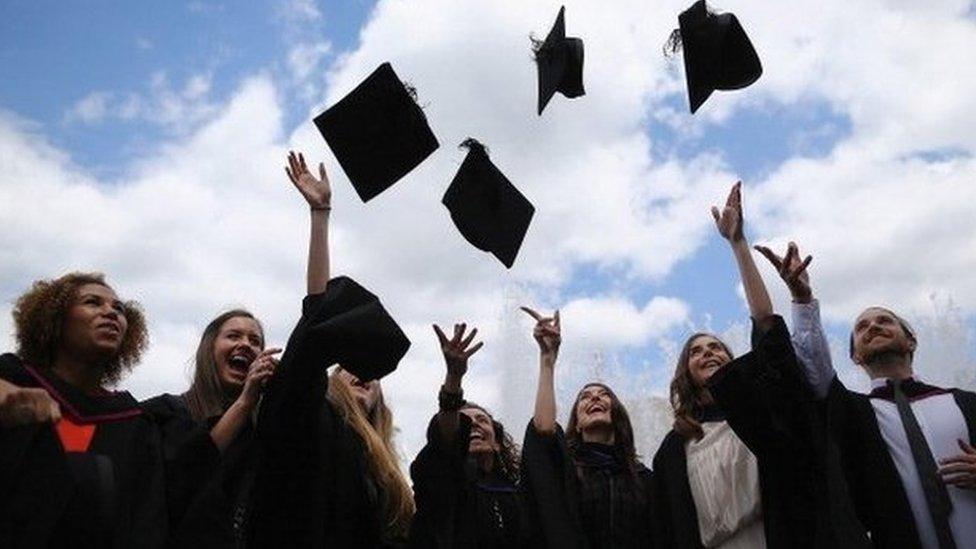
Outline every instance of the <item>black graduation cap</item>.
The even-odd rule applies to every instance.
[[[343,99],[315,118],[314,122],[336,157],[363,202],[368,201],[388,188],[427,158],[439,145],[428,124],[422,110],[400,80],[389,63],[383,63]]]
[[[691,113],[695,113],[714,90],[732,90],[744,88],[756,81],[762,73],[762,66],[754,48],[735,15],[731,13],[713,13],[708,10],[705,0],[699,0],[679,15],[679,29],[685,68]]]
[[[360,379],[365,380],[378,379],[393,371],[410,347],[410,341],[382,305],[377,297],[350,278],[342,276],[329,280],[325,293],[307,298],[320,300],[312,304],[315,319],[309,330],[310,337],[325,350],[324,354],[328,364],[337,363]]]
[[[507,268],[512,267],[535,210],[533,206],[490,160],[484,146],[476,140],[469,138],[460,145],[470,149],[441,202],[447,207],[456,226],[467,241],[477,248],[495,255]]]
[[[536,49],[535,56],[538,72],[538,114],[540,115],[554,94],[558,91],[568,98],[575,98],[585,94],[583,83],[583,62],[584,50],[583,41],[579,38],[566,38],[565,33],[565,23],[564,19],[565,7],[561,7],[554,25],[547,37]]]

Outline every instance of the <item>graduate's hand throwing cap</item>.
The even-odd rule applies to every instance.
[[[762,66],[756,51],[735,15],[731,13],[714,13],[709,11],[705,0],[698,0],[689,8],[679,15],[679,29],[684,61],[691,114],[695,113],[714,90],[732,90],[744,88],[756,81],[762,75]]]
[[[575,98],[585,94],[583,83],[583,62],[584,50],[583,41],[579,38],[566,38],[565,33],[565,7],[561,7],[554,25],[547,37],[536,49],[535,56],[538,72],[538,112],[540,116],[554,94],[558,91],[568,98]]]
[[[535,210],[532,205],[490,160],[484,145],[469,137],[461,146],[470,149],[441,202],[447,207],[456,226],[466,240],[478,249],[492,253],[507,267],[512,267]]]
[[[313,120],[315,124],[333,152],[363,202],[368,201],[388,188],[426,159],[439,145],[428,124],[422,110],[400,80],[389,63],[384,63],[341,100]]]
[[[393,318],[386,311],[376,296],[348,277],[338,277],[329,281],[323,300],[315,315],[317,320],[310,330],[311,337],[326,350],[325,355],[330,364],[337,363],[364,381],[378,379],[393,371],[410,347],[410,342]]]

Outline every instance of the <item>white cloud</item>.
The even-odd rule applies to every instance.
[[[311,76],[313,72],[318,69],[322,60],[331,51],[331,46],[329,42],[321,42],[297,44],[290,49],[287,59],[287,63],[292,76],[296,81],[303,82]]]
[[[73,122],[77,121],[89,124],[102,121],[108,113],[108,104],[112,99],[112,93],[101,91],[97,91],[89,94],[76,102],[68,111],[65,116],[66,122]]]
[[[152,322],[153,350],[127,384],[140,396],[184,389],[186,365],[205,322],[226,306],[246,305],[266,321],[272,341],[283,342],[299,311],[307,230],[303,204],[281,172],[286,148],[300,148],[312,161],[325,160],[334,185],[333,266],[377,292],[415,343],[399,371],[384,382],[409,450],[417,449],[444,370],[429,324],[465,320],[480,327],[486,343],[468,377],[469,396],[499,410],[517,434],[531,410],[536,367],[529,325],[515,305],[562,306],[567,335],[560,394],[572,396],[580,380],[600,375],[624,386],[630,402],[637,402],[662,380],[634,379],[632,366],[618,364],[615,351],[645,345],[669,346],[663,335],[684,324],[691,313],[678,297],[650,297],[642,305],[599,291],[567,303],[562,291],[582,264],[614,268],[627,284],[659,283],[714,235],[707,207],[722,200],[734,178],[722,157],[711,154],[653,162],[650,152],[661,145],[648,138],[645,123],[654,118],[699,136],[738,110],[821,99],[851,121],[851,134],[823,159],[792,158],[761,181],[746,183],[746,203],[751,235],[781,243],[792,235],[816,256],[812,272],[828,318],[840,319],[873,299],[912,307],[935,290],[952,296],[964,315],[976,311],[976,288],[966,275],[976,263],[971,207],[974,164],[967,156],[928,162],[912,152],[950,147],[973,154],[974,70],[934,51],[972,51],[973,23],[960,17],[960,3],[921,8],[875,3],[819,2],[801,6],[752,1],[733,6],[762,54],[767,71],[757,85],[743,92],[715,94],[695,118],[668,106],[684,93],[682,74],[660,56],[660,47],[684,6],[669,2],[568,3],[568,33],[586,39],[586,96],[571,101],[557,95],[541,118],[535,115],[535,74],[527,35],[548,31],[559,5],[555,3],[378,2],[355,50],[340,55],[328,72],[327,93],[307,106],[310,116],[340,98],[383,61],[390,60],[401,77],[413,83],[442,147],[414,172],[368,205],[362,205],[311,123],[283,127],[280,86],[258,68],[225,103],[213,99],[209,74],[174,85],[165,72],[155,75],[146,94],[108,97],[88,110],[92,120],[114,117],[182,129],[172,141],[134,159],[122,181],[104,181],[85,173],[33,131],[0,118],[0,220],[0,277],[5,305],[33,280],[75,269],[104,269],[123,293],[144,301]],[[489,145],[494,162],[535,204],[538,211],[512,271],[465,243],[439,201],[464,155],[455,145],[470,134]],[[292,74],[311,76],[326,51],[319,42],[281,53]],[[322,17],[315,5],[305,2],[291,12],[313,20]],[[0,327],[9,332],[9,308],[0,311]]]
[[[123,94],[99,91],[91,93],[74,104],[65,115],[65,122],[92,124],[109,119],[133,122],[148,122],[177,133],[184,133],[196,127],[216,113],[218,107],[211,99],[212,77],[209,73],[195,74],[187,78],[181,88],[173,86],[166,71],[156,71],[149,78],[148,92]]]

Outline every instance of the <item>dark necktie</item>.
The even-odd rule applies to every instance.
[[[889,380],[888,382],[892,390],[893,398],[903,424],[919,477],[938,538],[940,549],[956,549],[948,518],[952,511],[952,504],[946,487],[939,476],[937,464],[927,443],[907,397],[901,386],[901,380]]]

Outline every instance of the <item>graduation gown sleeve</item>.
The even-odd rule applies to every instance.
[[[581,524],[576,506],[577,498],[574,489],[575,466],[568,452],[562,428],[557,425],[555,434],[547,435],[537,432],[531,419],[526,429],[522,453],[522,481],[527,497],[526,504],[530,520],[535,526],[535,546],[550,548],[585,548],[585,538],[580,530]]]

